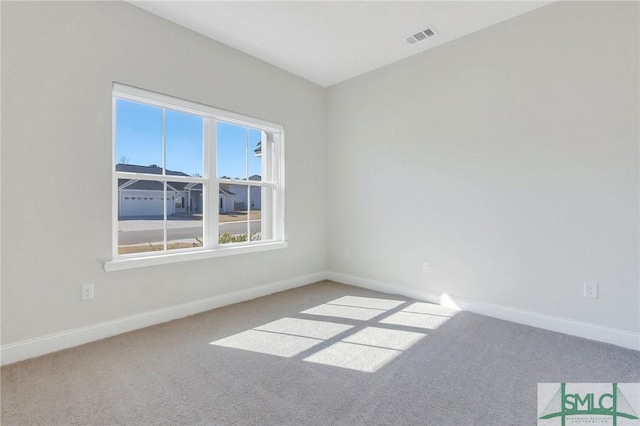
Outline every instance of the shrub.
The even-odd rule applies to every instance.
[[[219,243],[222,244],[233,243],[246,242],[248,234],[246,233],[240,234],[236,234],[224,233],[219,236]],[[256,232],[251,234],[250,241],[260,241],[260,232]]]

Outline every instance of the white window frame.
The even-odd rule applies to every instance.
[[[112,103],[112,156],[111,160],[112,176],[112,259],[104,263],[104,271],[111,271],[232,255],[284,248],[286,247],[284,220],[284,129],[282,125],[231,112],[205,105],[113,82]],[[118,179],[133,179],[137,177],[146,180],[164,182],[185,180],[191,183],[201,183],[203,188],[203,246],[199,248],[170,250],[122,255],[118,253]],[[185,177],[170,175],[160,175],[144,174],[116,171],[116,103],[120,99],[200,116],[204,121],[203,138],[204,149],[203,156],[204,164],[202,177]],[[237,243],[219,244],[219,227],[218,221],[220,184],[249,185],[253,187],[272,188],[273,197],[264,197],[261,229],[269,229],[272,239],[265,240]],[[216,125],[218,121],[244,126],[263,132],[262,151],[267,160],[263,162],[263,176],[261,181],[217,179],[216,166]],[[166,219],[164,224],[166,244]]]

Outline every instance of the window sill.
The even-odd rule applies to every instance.
[[[242,245],[213,249],[208,249],[189,252],[167,253],[155,256],[123,258],[115,259],[104,263],[104,270],[108,272],[129,269],[182,262],[206,259],[239,254],[251,253],[285,248],[289,245],[287,242],[278,241],[244,246]]]

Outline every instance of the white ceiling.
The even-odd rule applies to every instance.
[[[130,0],[131,4],[316,83],[326,87],[397,61],[548,4],[550,1],[152,1]],[[438,35],[414,44],[407,44],[406,38],[431,26]]]

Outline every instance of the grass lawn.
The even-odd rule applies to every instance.
[[[247,221],[247,211],[240,211],[242,212],[226,213],[219,213],[219,223],[224,223],[240,221]],[[251,211],[249,220],[261,220],[261,209],[256,211]]]

